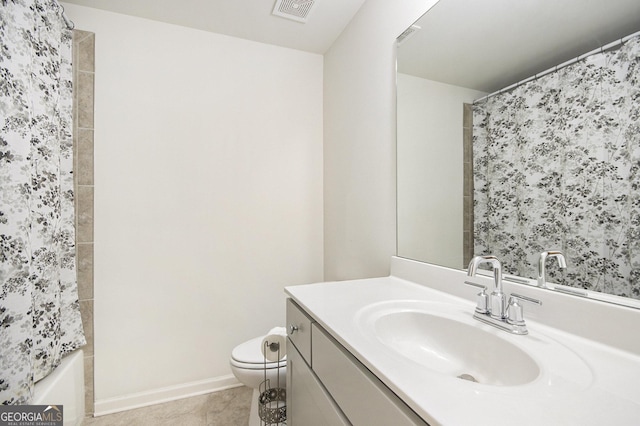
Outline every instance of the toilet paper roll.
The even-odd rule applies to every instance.
[[[275,327],[269,331],[267,335],[262,339],[261,350],[267,361],[274,362],[282,360],[286,354],[286,344],[287,332],[285,327]]]

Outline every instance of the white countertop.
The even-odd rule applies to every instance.
[[[512,335],[472,319],[474,302],[396,277],[391,277],[324,283],[287,287],[285,291],[337,340],[426,421],[433,425],[631,425],[640,424],[640,356],[568,333],[533,321],[527,321],[530,334],[523,336]],[[401,300],[451,303],[475,325],[520,347],[542,366],[541,374],[532,382],[515,386],[494,386],[470,382],[447,376],[417,365],[395,354],[362,329],[362,311],[371,311],[374,304],[383,307],[393,301]],[[631,338],[638,339],[637,330],[630,329]],[[558,344],[544,346],[544,342],[554,342]]]

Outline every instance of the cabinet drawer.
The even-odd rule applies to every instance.
[[[311,365],[311,324],[312,320],[304,312],[291,298],[287,299],[286,312],[286,323],[287,333],[290,340],[297,349],[307,363],[307,364]]]
[[[287,426],[351,426],[347,420],[315,376],[296,349],[288,339],[287,360]]]
[[[319,379],[352,424],[356,426],[385,425],[403,426],[428,425],[352,355],[330,336],[317,324],[312,324],[312,331],[313,343],[312,348],[313,370]]]

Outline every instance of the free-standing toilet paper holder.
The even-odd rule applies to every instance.
[[[258,412],[260,419],[262,425],[286,425],[286,388],[280,386],[281,350],[279,342],[269,342],[265,339],[263,342],[264,366],[264,380],[260,385],[259,389]],[[267,379],[267,358],[266,354],[270,352],[277,352],[277,363],[276,386],[272,388],[270,379]]]

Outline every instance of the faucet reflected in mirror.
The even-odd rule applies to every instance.
[[[539,287],[548,288],[546,281],[546,260],[550,258],[556,258],[558,263],[559,268],[566,269],[567,267],[566,260],[562,252],[558,251],[547,251],[540,253],[539,257],[538,266],[538,271],[537,282]]]

